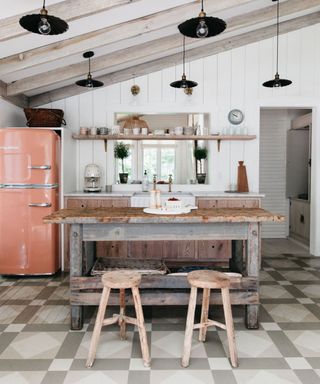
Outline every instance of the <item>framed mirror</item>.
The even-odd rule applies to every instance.
[[[120,112],[115,114],[115,124],[123,135],[123,142],[129,145],[130,150],[130,154],[128,158],[124,159],[124,172],[128,173],[128,183],[138,183],[142,181],[144,173],[146,170],[150,183],[155,173],[158,183],[164,184],[168,183],[169,175],[172,175],[174,184],[193,184],[197,183],[197,175],[201,170],[204,174],[208,172],[208,165],[206,160],[198,161],[194,158],[194,150],[198,147],[207,147],[207,142],[202,140],[200,136],[208,134],[209,120],[209,114],[199,113],[150,113],[146,114],[142,113],[128,113]],[[116,159],[115,164],[115,169],[116,181],[118,181],[118,175],[122,168],[122,163],[120,159]],[[195,138],[199,135],[199,140],[180,140],[184,137],[191,136]],[[125,139],[132,135],[139,140],[135,140]],[[175,139],[179,136],[179,140]]]

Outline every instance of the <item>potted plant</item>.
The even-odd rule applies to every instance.
[[[203,147],[196,147],[194,150],[194,155],[195,159],[199,162],[199,167],[197,167],[197,170],[200,170],[200,172],[197,172],[196,175],[197,180],[199,184],[204,184],[205,182],[206,177],[206,173],[203,172],[203,164],[202,160],[205,160],[207,157],[207,149]]]
[[[124,142],[119,142],[115,144],[114,151],[114,157],[117,159],[121,159],[122,163],[122,173],[119,173],[120,183],[123,184],[127,183],[128,179],[128,173],[125,173],[124,170],[124,159],[125,159],[130,156],[129,145],[127,144],[122,143]]]

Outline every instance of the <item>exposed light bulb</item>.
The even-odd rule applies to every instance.
[[[41,34],[46,35],[50,34],[51,30],[51,26],[46,17],[41,17],[41,19],[38,25],[38,30],[40,33]]]
[[[88,79],[86,83],[86,87],[89,88],[93,88],[93,84],[91,79]]]
[[[208,36],[209,30],[207,24],[206,24],[204,19],[201,19],[196,29],[196,34],[198,38],[203,38]]]

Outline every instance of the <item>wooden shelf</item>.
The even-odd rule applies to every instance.
[[[95,136],[89,135],[83,135],[73,134],[72,137],[77,140],[219,140],[230,140],[234,141],[239,140],[252,140],[257,137],[254,135],[194,135],[93,135]]]
[[[73,134],[72,137],[77,140],[104,140],[105,144],[105,149],[107,152],[107,141],[110,140],[195,140],[216,140],[217,144],[218,152],[220,152],[221,140],[230,141],[236,141],[251,140],[256,139],[256,135],[85,135]]]

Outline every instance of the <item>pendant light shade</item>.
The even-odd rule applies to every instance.
[[[76,85],[89,88],[95,88],[103,86],[104,84],[103,82],[96,80],[95,81],[92,77],[91,70],[91,63],[90,59],[94,56],[94,52],[92,51],[88,51],[83,54],[83,57],[89,59],[89,70],[86,79],[80,80],[76,82]]]
[[[187,80],[185,73],[185,37],[183,37],[183,72],[182,79],[171,83],[170,86],[176,88],[184,88],[182,89],[189,88],[197,87],[198,83],[191,80]]]
[[[198,17],[189,19],[177,26],[180,32],[180,33],[187,37],[196,38],[202,38],[215,36],[223,32],[226,28],[226,23],[221,19],[214,17],[208,17],[204,11],[203,0],[202,0],[202,4],[201,11]]]
[[[32,14],[24,16],[19,20],[20,25],[25,29],[31,32],[43,35],[56,35],[61,34],[67,31],[69,27],[66,21],[54,16],[48,14],[48,12],[45,7],[45,0],[43,2],[43,8],[41,9],[39,14]]]
[[[274,79],[264,82],[263,85],[264,87],[273,88],[278,88],[290,85],[292,82],[291,80],[283,79],[281,79],[279,73],[278,74],[279,56],[279,6],[280,0],[271,0],[273,1],[277,1],[277,41],[276,62],[276,73]]]

